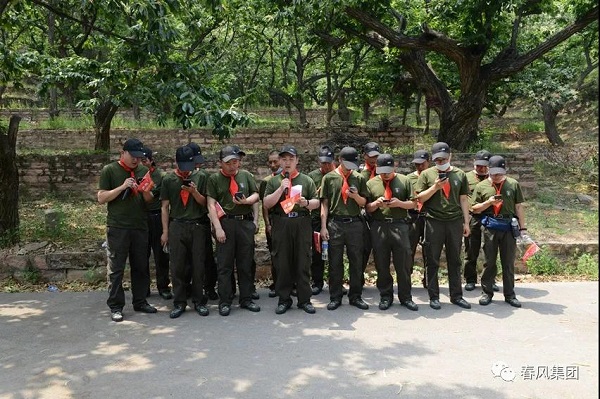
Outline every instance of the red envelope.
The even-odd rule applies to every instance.
[[[535,242],[531,244],[525,252],[522,258],[523,261],[525,262],[536,253],[540,250],[540,249]]]
[[[144,176],[138,185],[138,190],[144,192],[150,191],[154,186],[154,183],[150,175],[150,174],[149,170]]]
[[[321,245],[320,232],[313,232],[313,243],[314,247],[318,253],[321,253]]]
[[[293,208],[296,203],[300,200],[301,196],[302,195],[298,194],[294,196],[284,200],[280,202],[280,204],[284,212],[287,214],[292,211]]]

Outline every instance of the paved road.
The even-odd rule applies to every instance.
[[[373,306],[366,312],[346,305],[333,312],[325,310],[328,297],[326,292],[314,298],[317,314],[311,316],[295,308],[280,316],[275,315],[276,300],[267,298],[266,291],[260,291],[262,311],[256,314],[234,307],[229,317],[218,316],[215,303],[211,305],[211,314],[203,319],[191,310],[175,321],[168,318],[170,304],[153,295],[149,300],[160,308],[157,315],[135,314],[129,304],[125,309],[125,322],[111,323],[103,292],[73,293],[34,293],[0,294],[0,398],[226,398],[332,398],[561,398],[598,398],[598,282],[517,284],[516,291],[523,304],[521,309],[510,308],[498,295],[488,307],[476,305],[477,291],[466,293],[465,297],[474,305],[472,310],[464,310],[448,303],[448,297],[442,295],[442,310],[435,311],[429,308],[425,289],[415,288],[412,295],[421,308],[416,313],[396,305],[384,313],[376,308],[378,297],[375,287],[367,287],[364,297]]]

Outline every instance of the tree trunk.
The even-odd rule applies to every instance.
[[[416,125],[421,127],[422,123],[422,117],[420,111],[421,102],[422,98],[422,91],[418,90],[420,91],[417,91],[417,95],[415,105],[415,111]]]
[[[463,151],[467,150],[469,145],[477,139],[479,118],[481,113],[481,107],[476,105],[470,106],[464,102],[459,102],[454,104],[440,115],[440,129],[437,141],[446,142],[453,151]]]
[[[363,100],[362,105],[363,119],[366,125],[367,124],[368,124],[370,117],[370,102],[367,100]]]
[[[340,89],[337,101],[338,105],[338,115],[341,121],[344,122],[350,122],[351,118],[350,117],[350,111],[347,106],[346,98],[346,94],[344,89]]]
[[[545,133],[550,143],[557,146],[563,146],[564,142],[559,135],[556,123],[556,117],[559,111],[554,108],[551,104],[547,102],[543,102],[542,107],[544,122],[545,129]]]
[[[305,107],[304,102],[302,99],[298,99],[294,101],[294,105],[298,111],[299,115],[298,114],[299,119],[299,123],[301,127],[308,127],[307,116],[306,108]]]
[[[94,115],[95,131],[95,150],[100,151],[110,151],[110,128],[112,120],[118,108],[118,107],[109,101],[100,105]]]
[[[137,104],[133,104],[132,109],[133,116],[135,121],[140,121],[141,117],[141,113],[140,106]]]
[[[405,126],[406,124],[408,111],[408,107],[406,105],[403,109],[402,124],[402,126]]]
[[[7,135],[0,128],[0,187],[4,188],[0,191],[0,246],[7,246],[16,244],[19,240],[18,230],[19,224],[18,206],[19,198],[19,178],[16,160],[16,146],[18,129],[21,117],[17,115],[11,115]],[[6,189],[10,187],[17,189]]]

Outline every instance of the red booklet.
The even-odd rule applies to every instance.
[[[318,253],[321,253],[321,243],[320,232],[313,232],[313,243],[314,247]]]

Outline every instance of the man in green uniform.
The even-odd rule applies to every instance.
[[[364,310],[368,309],[368,305],[362,298],[362,272],[364,224],[360,217],[361,208],[365,206],[368,193],[364,177],[357,172],[358,166],[358,154],[355,148],[345,147],[340,151],[338,168],[324,176],[321,186],[321,239],[329,241],[329,280],[330,302],[327,306],[327,310],[335,310],[341,305],[344,270],[343,257],[345,248],[349,263],[350,290],[348,296],[351,305]]]
[[[165,173],[155,163],[153,157],[153,152],[150,147],[144,145],[144,151],[146,155],[141,162],[149,170],[151,178],[154,183],[152,190],[153,200],[147,204],[149,236],[148,249],[148,259],[153,252],[155,266],[156,280],[157,287],[159,294],[163,299],[168,300],[173,298],[170,286],[169,269],[169,253],[165,252],[161,243],[162,228],[161,215],[160,191],[163,177]],[[150,291],[150,287],[148,287],[148,294]]]
[[[271,216],[273,225],[272,236],[272,259],[277,272],[277,279],[275,289],[279,299],[276,314],[284,314],[292,305],[291,292],[296,285],[299,308],[310,314],[315,313],[315,309],[310,301],[312,293],[310,283],[310,250],[312,238],[310,211],[319,207],[320,203],[317,197],[316,188],[311,178],[297,170],[298,159],[296,147],[284,145],[279,154],[280,164],[283,171],[269,180],[265,190],[263,203],[265,208],[272,209]]]
[[[471,214],[470,223],[470,235],[464,238],[465,254],[464,271],[465,285],[464,289],[467,291],[473,291],[477,282],[477,261],[480,252],[482,239],[481,215]],[[471,194],[478,183],[488,178],[488,169],[489,159],[492,155],[486,149],[476,152],[475,156],[473,169],[466,173],[467,178],[469,185],[469,200],[471,200]],[[498,287],[494,284],[494,290],[498,292]]]
[[[435,166],[423,171],[420,175],[415,187],[418,201],[422,202],[427,214],[426,219],[425,234],[426,240],[424,244],[426,253],[425,260],[428,280],[427,287],[430,299],[430,307],[436,310],[440,309],[438,276],[439,264],[442,248],[445,247],[448,274],[450,301],[462,308],[468,309],[472,306],[463,299],[461,279],[461,256],[462,236],[469,236],[469,215],[468,184],[465,174],[462,170],[451,166],[451,154],[450,147],[444,141],[433,144],[431,152]]]
[[[362,150],[364,164],[359,169],[359,173],[364,177],[365,181],[368,181],[376,176],[377,158],[381,153],[379,144],[375,142],[368,142],[363,147],[363,152]],[[372,250],[370,227],[371,216],[363,208],[361,211],[361,215],[364,220],[365,227],[363,230],[363,239],[364,245],[363,250],[362,271],[361,280],[364,287],[364,276]]]
[[[181,146],[176,151],[177,169],[164,177],[161,192],[162,216],[163,233],[161,239],[162,245],[169,245],[171,264],[172,281],[174,294],[174,307],[170,314],[170,318],[178,318],[185,312],[187,305],[187,289],[189,282],[189,262],[191,262],[191,298],[194,304],[194,308],[199,315],[206,316],[210,313],[203,300],[206,235],[209,222],[206,205],[206,175],[195,170],[194,152],[189,146]]]
[[[398,297],[402,306],[414,311],[418,310],[418,306],[413,302],[411,292],[410,262],[411,256],[407,210],[415,208],[416,202],[412,200],[412,187],[407,177],[401,174],[394,173],[395,168],[393,156],[389,154],[380,154],[377,159],[377,176],[371,179],[367,183],[369,195],[366,209],[372,216],[370,233],[377,275],[377,287],[380,293],[379,310],[387,310],[393,303],[393,280],[390,270],[390,263],[392,255],[398,286]]]
[[[109,296],[107,303],[111,312],[111,320],[118,322],[123,320],[123,308],[125,304],[125,296],[122,284],[126,262],[128,257],[131,271],[131,286],[133,307],[135,311],[147,313],[156,313],[157,309],[152,306],[146,301],[146,297],[150,279],[148,271],[148,225],[146,207],[145,203],[152,201],[152,194],[150,190],[142,191],[138,189],[138,182],[146,175],[147,168],[140,164],[142,159],[145,155],[142,142],[137,139],[132,138],[125,141],[119,160],[104,166],[100,174],[99,188],[97,196],[99,204],[107,204],[107,270],[109,281]]]
[[[265,177],[259,184],[259,197],[262,202],[264,199],[264,195],[267,183],[270,179],[281,171],[279,164],[279,150],[271,150],[268,155],[267,164],[270,170],[270,174]],[[265,227],[265,235],[269,252],[272,252],[272,237],[271,233],[272,225],[272,220],[268,209],[264,207],[264,203],[263,202],[262,210],[262,214]],[[271,270],[272,282],[269,286],[269,291],[268,295],[271,299],[277,296],[275,289],[277,275],[277,271],[272,261],[271,263]]]
[[[409,209],[408,211],[411,223],[409,227],[409,232],[411,251],[411,276],[412,274],[417,245],[423,242],[425,230],[425,213],[420,202],[417,202],[417,205],[415,209]],[[412,187],[413,195],[417,195],[414,192],[414,188],[419,176],[422,172],[430,167],[430,158],[429,153],[425,150],[418,150],[414,153],[412,162],[416,170],[407,175]],[[422,281],[423,287],[427,289],[426,273],[424,273]]]
[[[497,270],[496,260],[499,252],[503,279],[503,292],[506,302],[512,306],[519,308],[521,304],[516,297],[514,290],[514,264],[516,248],[515,236],[510,225],[512,218],[518,219],[519,232],[526,231],[525,216],[523,206],[524,199],[520,185],[515,179],[506,176],[506,163],[504,158],[500,156],[491,156],[489,160],[489,177],[477,184],[471,198],[473,213],[492,219],[494,223],[489,223],[482,217],[482,224],[484,228],[484,247],[485,263],[481,281],[483,293],[479,301],[480,305],[486,306],[490,304],[494,294],[493,285]]]
[[[335,169],[333,150],[328,146],[323,146],[319,148],[318,159],[320,167],[310,172],[308,175],[313,181],[317,190],[317,195],[320,195],[322,179],[328,173]],[[324,284],[324,273],[325,263],[321,253],[321,249],[313,240],[312,251],[311,271],[312,285],[312,295],[317,295],[322,292]],[[311,222],[313,234],[321,232],[320,206],[311,211]]]
[[[226,316],[230,315],[233,288],[231,282],[231,277],[235,266],[238,272],[239,296],[239,302],[241,307],[254,312],[260,311],[260,306],[252,301],[253,282],[251,269],[254,256],[254,236],[256,227],[251,207],[259,200],[258,190],[254,176],[247,171],[240,169],[241,152],[238,147],[229,145],[223,148],[219,155],[220,170],[209,177],[207,189],[209,216],[214,227],[217,244],[218,288],[219,300],[219,315]]]

